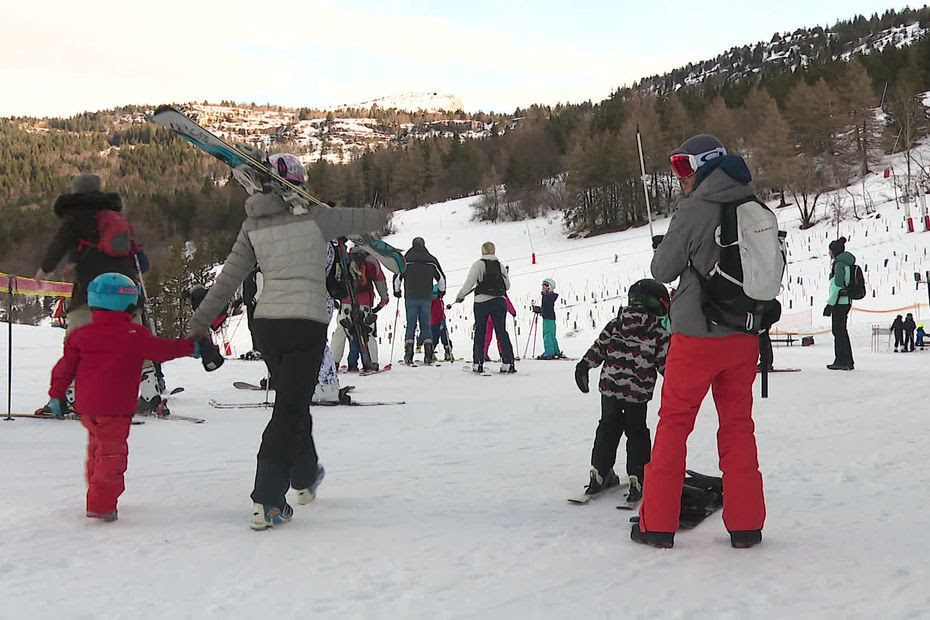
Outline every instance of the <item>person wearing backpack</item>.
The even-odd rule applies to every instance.
[[[660,282],[679,281],[670,311],[672,332],[651,459],[646,469],[639,523],[632,526],[631,540],[660,548],[672,548],[678,527],[686,462],[686,443],[705,395],[711,389],[719,417],[717,440],[725,488],[723,520],[734,548],[747,548],[761,542],[765,515],[762,475],[759,470],[752,412],[752,391],[759,354],[759,332],[768,327],[766,314],[773,309],[784,267],[784,254],[778,255],[779,234],[774,214],[755,200],[750,171],[742,158],[728,153],[721,141],[711,135],[700,134],[687,140],[670,155],[671,169],[679,180],[683,196],[663,238],[658,240],[651,266],[653,277]],[[748,285],[762,284],[759,296],[770,300],[749,305],[750,310],[729,317],[723,304],[713,305],[710,284],[720,282],[712,276],[722,266],[725,257],[740,256],[741,247],[732,242],[726,247],[718,245],[726,220],[737,213],[757,216],[766,225],[752,227],[767,236],[759,241],[772,252],[763,268],[752,270],[753,265],[741,265],[747,273],[740,288],[741,300],[748,299]],[[749,274],[760,281],[750,282]]]
[[[376,314],[387,305],[390,299],[384,273],[379,262],[357,245],[349,251],[349,283],[353,286],[362,321],[367,334],[366,343],[371,366],[362,370],[379,370],[379,365]],[[332,336],[331,348],[333,357],[337,365],[341,362],[347,340],[350,345],[349,361],[348,365],[350,369],[358,363],[361,348],[353,329],[351,299],[348,293],[342,298],[338,315],[337,326]],[[380,299],[376,307],[374,302],[376,289]]]
[[[511,374],[516,373],[513,347],[506,327],[507,305],[505,299],[510,283],[506,268],[502,266],[495,254],[496,249],[494,243],[486,242],[481,247],[482,257],[471,266],[465,282],[456,297],[455,303],[462,303],[467,296],[474,291],[475,297],[474,307],[475,325],[473,348],[473,373],[484,373],[484,344],[488,318],[490,317],[498,340],[501,345],[501,373]]]
[[[74,286],[66,314],[68,334],[91,321],[91,312],[87,305],[87,287],[92,280],[103,273],[119,273],[127,276],[138,282],[140,276],[132,250],[131,235],[126,237],[128,223],[123,214],[124,206],[120,194],[101,191],[101,179],[97,176],[83,171],[72,180],[70,193],[59,195],[53,206],[54,213],[61,223],[44,254],[39,268],[35,275],[36,279],[47,279],[64,258],[74,265]],[[101,238],[101,225],[106,226],[111,232],[111,238]]]
[[[831,370],[854,370],[853,354],[847,328],[848,316],[851,310],[852,297],[847,289],[856,279],[857,268],[855,264],[855,257],[845,249],[846,237],[841,237],[829,244],[829,255],[833,261],[831,266],[828,301],[823,313],[825,317],[831,317],[834,340],[835,358],[834,362],[826,367]]]
[[[430,327],[434,282],[439,285],[437,296],[442,299],[446,290],[446,279],[438,259],[427,250],[425,240],[421,237],[415,237],[412,242],[411,248],[405,253],[406,267],[405,271],[394,276],[393,285],[395,298],[405,297],[406,321],[404,364],[413,365],[415,338],[418,326],[423,339],[424,349],[424,363],[431,364],[436,361]]]

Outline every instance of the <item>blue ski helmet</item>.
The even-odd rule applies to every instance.
[[[99,275],[90,282],[87,291],[88,307],[114,311],[129,311],[139,300],[139,287],[131,278],[123,274],[110,272]]]

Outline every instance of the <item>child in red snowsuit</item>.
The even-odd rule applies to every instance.
[[[75,381],[75,409],[89,434],[86,465],[87,492],[86,501],[86,517],[112,521],[117,519],[117,501],[124,489],[124,473],[127,467],[128,448],[127,441],[132,417],[136,410],[141,370],[144,361],[164,362],[175,358],[194,355],[197,348],[192,341],[180,339],[172,340],[155,337],[142,325],[133,322],[131,311],[138,299],[138,289],[131,279],[121,274],[107,273],[95,278],[88,287],[89,303],[92,313],[92,322],[73,331],[65,340],[63,355],[52,370],[49,408],[60,417],[67,387]]]

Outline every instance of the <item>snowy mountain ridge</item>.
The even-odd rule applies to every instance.
[[[336,109],[353,108],[369,108],[375,106],[383,110],[394,109],[415,112],[421,111],[434,113],[445,112],[453,112],[465,109],[462,100],[455,95],[432,92],[406,92],[377,98],[352,105],[340,106]]]
[[[867,55],[883,51],[888,46],[903,48],[913,44],[930,31],[930,8],[925,7],[900,17],[905,22],[892,25],[879,31],[860,34],[863,28],[868,29],[870,21],[860,16],[851,22],[838,24],[833,30],[820,27],[800,29],[790,33],[776,33],[770,41],[735,47],[711,59],[691,63],[662,75],[656,75],[642,79],[633,87],[650,93],[662,95],[671,93],[687,87],[717,87],[725,83],[755,76],[769,76],[786,71],[793,72],[816,61],[833,60],[847,61],[858,55]]]

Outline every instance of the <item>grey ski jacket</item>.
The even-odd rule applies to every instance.
[[[287,204],[278,196],[271,194],[255,194],[247,199],[245,206],[247,217],[219,276],[190,321],[191,330],[205,332],[216,316],[220,314],[257,262],[263,276],[263,289],[255,310],[255,318],[278,319],[306,319],[328,324],[326,277],[326,244],[338,237],[375,231],[385,226],[386,217],[382,212],[370,209],[312,207],[309,213],[302,215],[291,215]]]

